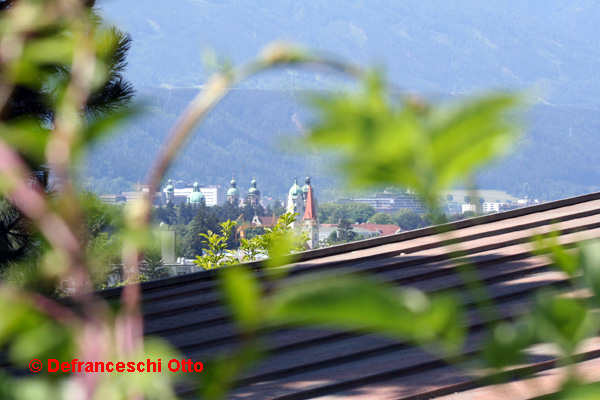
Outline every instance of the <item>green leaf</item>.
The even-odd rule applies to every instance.
[[[505,152],[516,136],[518,129],[508,121],[507,114],[518,104],[516,95],[495,94],[465,101],[454,101],[431,108],[424,104],[409,100],[399,104],[391,101],[378,76],[370,74],[363,83],[363,89],[358,93],[344,93],[327,96],[312,102],[322,117],[313,128],[309,139],[313,145],[341,149],[343,155],[339,166],[354,186],[390,184],[413,188],[423,196],[433,206],[440,190],[448,188],[470,177],[474,170]]]
[[[522,362],[525,355],[524,350],[534,342],[533,333],[528,323],[522,321],[516,324],[505,322],[500,322],[493,327],[486,340],[481,353],[483,361],[492,368],[500,369],[509,366],[518,364]]]
[[[575,298],[560,297],[551,293],[543,293],[538,296],[537,306],[534,315],[535,326],[538,337],[543,341],[554,343],[567,355],[572,354],[579,342],[590,335],[598,327],[598,321],[590,312],[589,306],[584,300]]]
[[[563,386],[561,392],[555,397],[564,400],[595,400],[600,398],[600,383],[586,383],[569,380]]]
[[[582,280],[585,286],[589,287],[593,292],[597,300],[600,300],[600,242],[596,241],[594,242],[583,246],[580,250],[580,265],[583,272],[583,278]]]
[[[259,305],[261,294],[261,290],[255,276],[251,270],[241,267],[234,268],[223,268],[221,272],[221,284],[225,298],[231,310],[236,321],[244,331],[251,331],[257,328],[260,323],[261,310],[259,309]]]
[[[319,276],[309,280],[302,281],[275,294],[269,301],[268,315],[270,320],[278,323],[301,324],[317,323],[336,328],[345,328],[377,333],[398,339],[408,339],[419,343],[440,342],[446,350],[453,351],[459,347],[464,337],[464,330],[461,326],[461,312],[457,303],[450,297],[431,299],[421,292],[414,289],[396,289],[386,284],[361,277],[327,277]]]
[[[204,370],[201,374],[197,375],[198,383],[198,394],[200,399],[213,400],[228,398],[228,393],[231,389],[236,379],[242,371],[257,361],[260,357],[261,353],[255,342],[247,343],[230,357],[207,361],[204,365]]]

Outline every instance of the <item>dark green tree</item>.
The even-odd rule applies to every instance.
[[[213,206],[211,209],[216,215],[219,222],[224,222],[228,220],[232,221],[236,221],[241,215],[242,211],[239,207],[227,202],[220,206]]]
[[[280,202],[280,201],[276,199],[273,206],[271,214],[267,214],[268,216],[272,216],[270,215],[275,214],[276,217],[278,217],[282,215],[287,211],[285,205]]]
[[[177,222],[177,213],[173,204],[169,202],[166,206],[162,207],[157,207],[155,210],[155,217],[158,222],[162,222],[168,225],[175,225]]]
[[[376,224],[394,224],[394,222],[392,218],[389,214],[383,213],[376,213],[370,218],[369,222]]]
[[[404,230],[412,230],[420,228],[428,225],[428,223],[422,220],[419,214],[410,211],[400,215],[397,219],[397,225],[401,227]]]
[[[198,205],[194,205],[185,203],[182,203],[176,207],[177,209],[177,224],[181,224],[186,225],[190,223],[193,218],[195,214],[195,208],[199,207]]]
[[[337,238],[336,241],[338,243],[345,243],[355,241],[358,235],[354,231],[350,221],[346,219],[343,219],[339,221],[338,227],[336,233]]]
[[[195,258],[196,255],[201,255],[205,245],[201,236],[199,235],[202,233],[206,234],[210,230],[214,232],[219,232],[219,222],[216,215],[211,210],[211,209],[202,203],[197,209],[194,217],[187,227],[185,235],[181,238],[181,251],[183,256],[187,258]]]
[[[140,269],[143,274],[150,280],[165,278],[169,276],[169,273],[164,265],[160,248],[157,246],[150,249],[146,250],[145,254],[145,258],[143,263]]]
[[[39,66],[41,73],[33,73],[26,82],[16,82],[10,93],[0,114],[0,122],[7,127],[26,124],[31,132],[35,131],[42,137],[49,135],[55,113],[54,107],[65,83],[69,78],[70,66],[47,63]],[[104,43],[105,47],[113,49],[102,56],[107,68],[105,83],[91,92],[81,111],[90,123],[108,116],[132,102],[134,91],[132,85],[124,79],[122,74],[126,64],[126,56],[131,44],[131,37],[111,26],[102,40],[109,41]],[[28,222],[24,220],[22,214],[6,200],[1,200],[0,205],[0,268],[20,260],[31,252],[40,242],[32,237]],[[48,178],[47,169],[38,161],[37,157],[21,147],[22,143],[28,143],[30,139],[19,138],[11,129],[5,129],[1,135],[3,139],[12,144],[16,150],[36,173],[40,186],[48,191]],[[95,9],[95,0],[87,0],[83,1],[90,14],[90,33],[104,24]],[[49,29],[27,39],[32,41],[47,39],[52,40],[58,35],[66,35],[70,33],[58,27],[54,30]],[[10,13],[15,0],[0,1],[0,16]],[[1,74],[6,74],[6,66],[0,61]]]

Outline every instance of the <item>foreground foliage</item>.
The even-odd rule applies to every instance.
[[[227,243],[232,234],[236,224],[234,220],[221,223],[221,231],[220,235],[209,230],[206,234],[202,233],[198,234],[204,238],[207,249],[202,256],[197,255],[193,263],[205,269],[213,269],[228,265],[233,265],[268,258],[281,257],[292,253],[296,253],[306,250],[305,244],[308,240],[308,236],[305,232],[300,233],[293,231],[292,226],[299,214],[288,212],[280,216],[275,226],[271,228],[264,228],[265,233],[256,235],[249,239],[241,238],[239,250],[229,250]]]
[[[0,288],[0,342],[10,363],[25,369],[30,359],[131,360],[179,358],[174,349],[163,341],[144,339],[139,305],[140,285],[123,286],[120,305],[112,307],[92,294],[94,268],[86,248],[85,234],[102,228],[83,219],[84,202],[73,186],[73,160],[95,140],[111,131],[115,117],[88,120],[83,110],[94,89],[111,80],[106,68],[110,65],[110,40],[96,42],[93,37],[109,38],[111,32],[100,26],[82,3],[76,0],[22,1],[15,4],[0,26],[1,86],[4,102],[16,85],[29,83],[23,78],[44,76],[46,64],[61,66],[63,75],[49,104],[54,111],[54,122],[42,140],[31,126],[1,126],[0,153],[0,191],[23,213],[45,246],[36,263],[37,282],[58,282],[71,296],[76,312],[47,297],[3,284]],[[578,345],[600,329],[595,309],[600,297],[599,244],[593,244],[572,252],[556,246],[551,237],[541,239],[539,253],[551,254],[557,266],[573,277],[573,284],[588,290],[589,297],[566,297],[557,291],[539,294],[535,308],[516,322],[487,318],[490,334],[482,351],[467,360],[455,360],[465,340],[464,311],[452,292],[432,296],[414,289],[394,289],[384,282],[363,276],[349,275],[333,277],[317,275],[301,280],[281,282],[288,269],[281,266],[294,260],[283,256],[299,250],[306,237],[291,238],[289,234],[294,214],[283,214],[277,226],[241,244],[245,251],[235,262],[249,261],[263,255],[270,257],[262,263],[219,268],[224,299],[241,334],[239,346],[229,355],[206,363],[198,391],[205,399],[224,398],[242,370],[261,358],[257,333],[275,325],[302,325],[314,323],[375,333],[424,347],[449,361],[473,361],[497,371],[519,362],[528,346],[539,341],[553,343],[561,350],[565,364],[572,370]],[[515,95],[494,94],[458,103],[427,104],[423,99],[389,97],[383,77],[337,61],[325,59],[297,48],[279,44],[271,46],[249,64],[216,74],[178,120],[149,173],[148,185],[156,187],[195,127],[232,87],[247,77],[272,66],[318,63],[357,77],[363,88],[357,92],[341,92],[314,100],[321,115],[308,138],[313,145],[341,150],[343,169],[353,182],[362,184],[389,183],[416,188],[434,210],[439,191],[469,180],[473,170],[497,157],[517,135],[509,115],[519,101]],[[88,399],[173,399],[177,374],[144,373],[125,375],[56,374],[41,373],[34,376],[5,376],[0,389],[3,398],[66,399],[83,392]],[[152,239],[150,227],[152,208],[149,198],[126,206],[118,245],[125,280],[138,278]],[[51,197],[30,183],[31,169],[15,149],[31,154],[52,168],[62,187]],[[208,243],[208,256],[197,261],[211,269],[231,261],[226,258],[227,240],[235,225],[230,221],[221,225],[221,235],[209,231],[202,236]],[[569,375],[562,396],[580,396],[586,388]],[[14,132],[27,139],[18,146],[7,139]],[[268,292],[261,284],[269,282]]]

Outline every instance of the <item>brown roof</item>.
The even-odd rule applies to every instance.
[[[273,216],[269,217],[258,217],[261,223],[261,226],[266,226],[268,227],[275,226],[277,222],[278,218],[279,217]]]
[[[353,227],[360,228],[371,231],[376,232],[380,232],[380,236],[385,236],[397,233],[401,229],[398,225],[388,224],[380,224],[364,223],[362,224],[355,224],[351,226]]]
[[[440,233],[440,227],[431,227],[302,253],[299,261],[289,266],[294,276],[307,275],[320,271],[342,275],[352,272],[372,275],[398,286],[412,286],[429,293],[452,288],[462,294],[467,316],[464,322],[468,330],[465,352],[477,350],[485,333],[485,324],[473,301],[466,293],[466,284],[456,274],[457,268],[465,263],[474,266],[501,314],[498,318],[516,318],[530,306],[532,290],[548,287],[566,287],[570,284],[565,274],[548,268],[550,262],[546,257],[532,254],[532,234],[560,230],[559,243],[572,245],[587,239],[600,237],[600,192],[578,197],[452,223],[443,226],[448,233]],[[487,383],[469,374],[468,369],[450,365],[444,360],[403,343],[344,329],[334,331],[315,326],[295,329],[279,327],[261,334],[269,355],[260,363],[240,377],[228,399],[306,399],[319,397],[361,399],[425,399],[448,395],[450,399],[469,398],[499,398],[522,399],[544,394],[539,388],[535,393],[510,390],[510,395],[490,397],[477,391]],[[235,347],[240,338],[218,291],[217,274],[212,270],[145,283],[142,287],[145,334],[161,336],[175,345],[189,358],[204,362]],[[542,381],[549,374],[561,374],[556,364],[557,354],[550,349],[542,347],[533,352],[524,366],[530,365]],[[581,349],[581,365],[596,372],[591,379],[598,380],[597,359],[600,355],[600,342],[592,341]],[[461,254],[448,248],[457,239],[461,242]],[[115,289],[103,292],[105,297],[116,297],[120,291]],[[491,386],[495,389],[508,391],[511,387]],[[259,264],[255,264],[259,276],[263,276]],[[451,396],[457,392],[466,392],[463,396]]]

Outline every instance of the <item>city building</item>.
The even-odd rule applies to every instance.
[[[496,212],[500,212],[501,204],[502,203],[492,202],[484,202],[483,205],[483,213],[489,213]]]
[[[204,198],[205,204],[208,206],[214,206],[224,203],[223,188],[219,185],[200,186],[197,182],[191,187],[186,183],[181,181],[174,185],[172,180],[169,180],[167,185],[163,190],[165,200],[165,204],[171,203],[176,205],[190,202],[188,200],[193,192],[199,192]],[[199,199],[200,195],[195,195],[194,198]]]
[[[422,214],[427,212],[425,204],[417,196],[410,193],[388,193],[387,192],[375,194],[374,196],[340,200],[338,203],[346,203],[350,202],[370,204],[378,212],[382,212],[391,214],[401,209],[406,209]]]
[[[476,204],[466,203],[468,204],[462,204],[462,213],[469,212],[477,212],[477,208]]]

